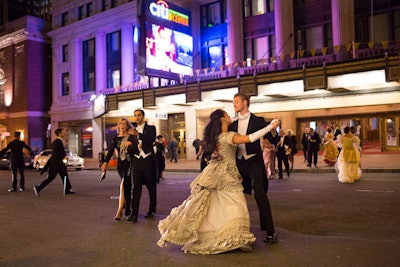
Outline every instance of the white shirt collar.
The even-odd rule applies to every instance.
[[[242,115],[239,113],[238,118],[240,120],[248,120],[250,118],[250,114],[252,113],[248,112],[246,114]]]

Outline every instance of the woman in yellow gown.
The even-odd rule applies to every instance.
[[[351,133],[349,127],[344,127],[344,134],[340,139],[341,145],[342,143],[342,148],[338,158],[337,166],[339,182],[344,183],[352,183],[357,180],[361,177],[361,169],[359,168],[360,164],[360,152],[358,148],[360,144],[360,139],[356,136]]]
[[[337,160],[338,154],[339,154],[337,146],[334,140],[334,134],[333,136],[332,131],[329,127],[327,130],[327,134],[324,139],[324,145],[323,161],[329,166],[334,166]]]

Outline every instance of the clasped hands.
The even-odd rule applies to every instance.
[[[270,123],[273,128],[277,128],[281,123],[282,119],[281,117],[276,117],[270,122],[272,123]]]

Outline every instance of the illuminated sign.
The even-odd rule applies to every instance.
[[[150,14],[156,17],[170,21],[187,26],[189,26],[189,16],[187,15],[177,11],[169,8],[169,5],[165,2],[167,1],[159,0],[155,2],[150,3],[149,8]]]
[[[169,72],[186,75],[192,75],[193,56],[192,54],[193,50],[192,43],[193,43],[192,36],[176,31],[160,25],[151,24],[146,36],[146,67],[152,69]]]

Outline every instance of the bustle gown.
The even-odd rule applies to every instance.
[[[164,247],[168,242],[174,244],[183,246],[182,250],[186,253],[201,254],[216,254],[251,245],[255,241],[255,237],[250,231],[250,220],[246,202],[243,191],[242,179],[236,166],[235,156],[237,147],[232,142],[235,132],[220,133],[219,140],[219,155],[218,159],[211,159],[208,165],[190,185],[191,193],[187,199],[180,205],[172,209],[169,216],[159,222],[158,228],[161,234],[161,238],[157,243],[160,247]]]
[[[334,140],[334,138],[333,134],[327,134],[325,138],[325,144],[323,156],[323,161],[329,166],[334,166],[337,160],[338,154],[339,154],[337,146]]]
[[[360,150],[359,152],[360,139],[356,136],[352,136],[348,137],[344,135],[340,139],[341,145],[342,143],[342,148],[337,161],[338,178],[339,182],[344,183],[352,183],[357,180],[361,177],[360,158]]]

